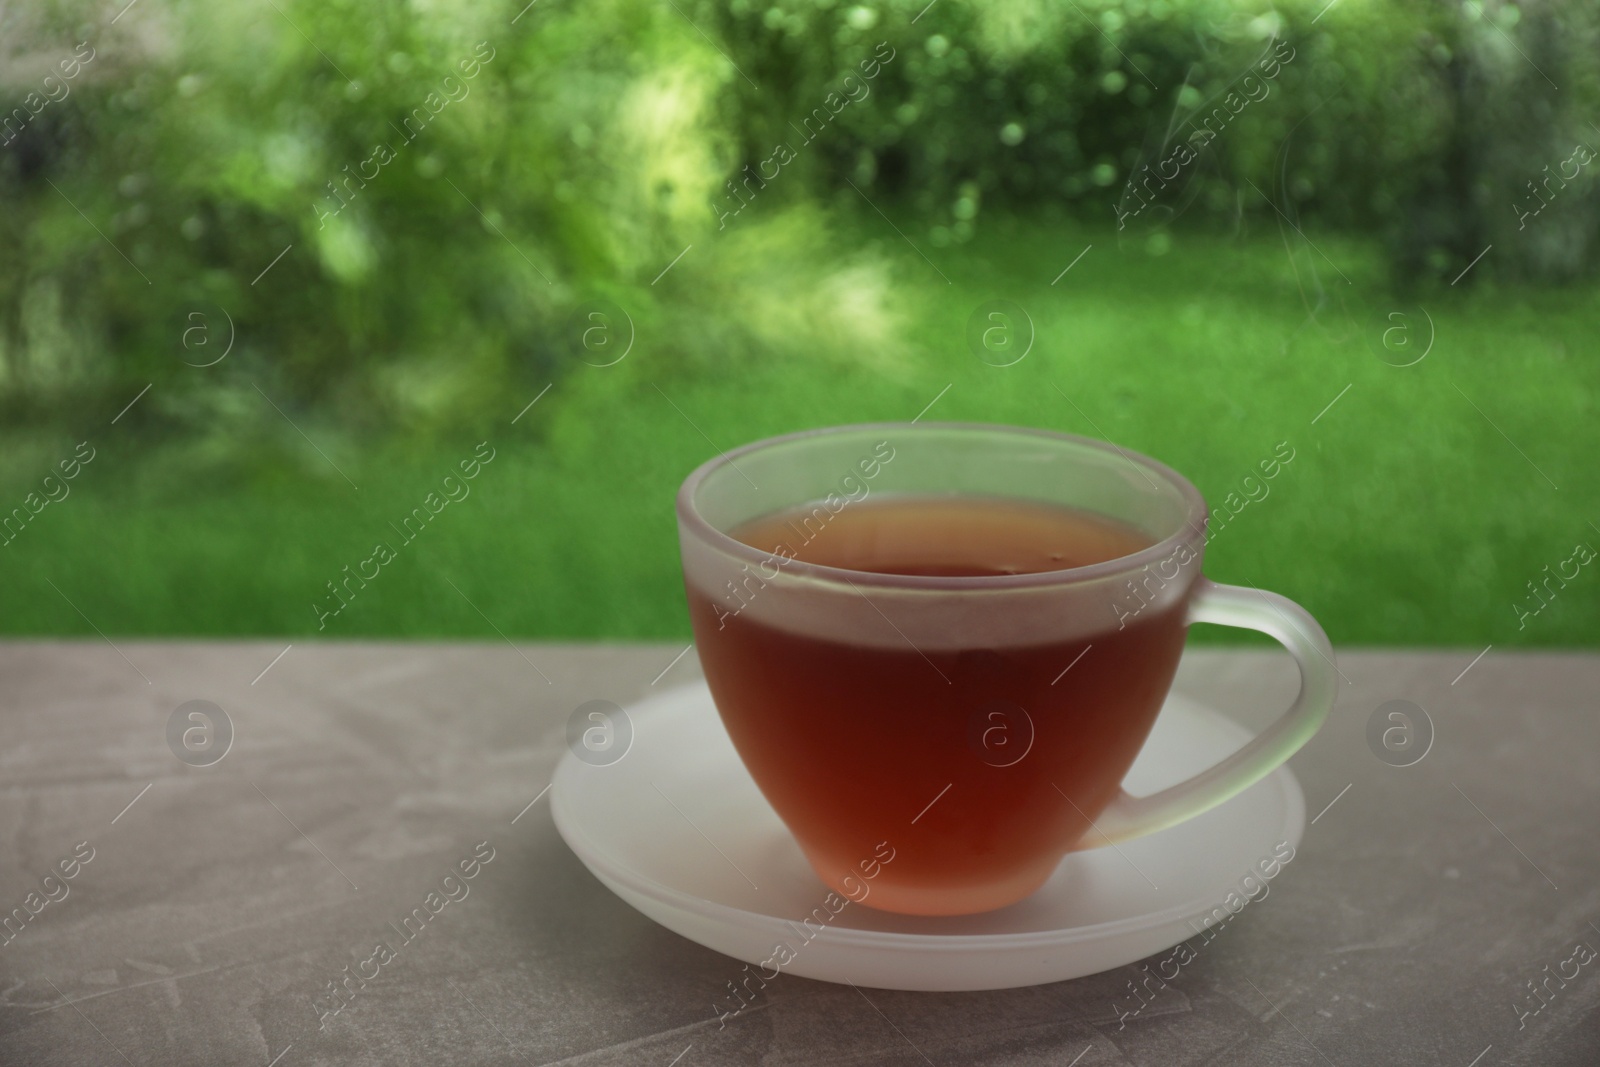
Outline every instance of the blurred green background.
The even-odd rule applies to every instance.
[[[451,0],[413,5],[285,0],[215,4],[141,0],[131,7],[61,3],[6,9],[0,52],[0,570],[5,634],[432,635],[598,638],[687,637],[671,498],[685,473],[723,448],[803,427],[916,417],[1024,424],[1104,437],[1177,466],[1218,505],[1283,441],[1296,457],[1211,543],[1208,574],[1278,590],[1308,606],[1338,643],[1583,646],[1600,640],[1600,569],[1576,562],[1599,539],[1595,265],[1600,227],[1600,11],[1578,3],[913,0],[854,5],[824,0]],[[495,457],[323,630],[315,605],[452,472],[485,441]]]

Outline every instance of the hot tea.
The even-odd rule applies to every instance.
[[[761,517],[730,530],[731,537],[771,555],[772,563],[721,589],[687,587],[699,655],[726,727],[743,761],[823,877],[837,888],[885,840],[896,849],[896,863],[877,874],[870,903],[901,912],[940,914],[979,911],[1018,899],[1038,886],[1112,798],[1155,721],[1176,669],[1185,637],[1186,603],[1181,597],[1127,620],[1112,610],[1112,577],[1072,601],[1046,589],[1018,608],[1019,590],[1005,608],[976,598],[957,616],[917,611],[915,590],[904,590],[880,611],[878,575],[990,578],[1081,568],[1132,555],[1156,540],[1126,523],[1065,506],[973,495],[878,495],[831,512],[807,507]],[[838,569],[843,584],[812,612],[795,592],[781,611],[767,585],[792,560]],[[1018,610],[1037,612],[1039,624],[1017,627]],[[1012,614],[1007,625],[995,625],[995,611]]]

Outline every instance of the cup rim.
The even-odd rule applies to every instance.
[[[901,433],[928,430],[991,432],[1038,437],[1081,446],[1117,457],[1158,476],[1177,491],[1185,504],[1185,518],[1177,531],[1138,552],[1083,566],[1022,574],[987,576],[923,576],[864,571],[806,562],[791,556],[783,566],[784,573],[833,583],[868,584],[882,588],[944,592],[1023,589],[1077,583],[1120,574],[1169,558],[1183,543],[1204,535],[1210,514],[1201,492],[1183,474],[1153,458],[1097,438],[1032,427],[980,422],[944,421],[922,423],[882,421],[821,427],[760,439],[723,453],[701,464],[682,482],[676,498],[676,510],[681,529],[720,551],[755,565],[773,558],[773,554],[747,545],[711,524],[695,507],[695,495],[707,478],[741,457],[773,446],[831,434],[878,430]]]

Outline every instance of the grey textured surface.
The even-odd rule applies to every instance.
[[[711,1007],[741,966],[652,924],[600,887],[558,839],[543,799],[526,811],[563,751],[566,716],[585,699],[636,700],[683,646],[298,644],[252,685],[284,643],[117,643],[0,644],[0,910],[16,909],[83,840],[95,853],[0,953],[0,1064],[426,1064],[605,1064],[1270,1065],[1587,1065],[1600,1063],[1600,962],[1567,964],[1579,942],[1600,949],[1600,857],[1594,845],[1600,776],[1600,656],[1489,654],[1452,685],[1476,651],[1343,653],[1339,703],[1327,726],[1293,762],[1316,818],[1292,864],[1124,1029],[1117,1022],[1138,967],[1036,988],[973,995],[863,991],[784,976],[724,1030]],[[1267,720],[1293,690],[1292,668],[1280,653],[1200,651],[1187,656],[1178,685],[1255,724]],[[210,768],[185,766],[166,745],[168,715],[194,698],[220,704],[237,730],[231,752]],[[1377,759],[1365,740],[1372,711],[1394,698],[1421,705],[1437,731],[1426,758],[1400,769]],[[391,929],[485,840],[495,855],[409,944]],[[314,1002],[383,939],[403,947],[323,1029]],[[692,653],[654,684],[664,689],[696,674]]]

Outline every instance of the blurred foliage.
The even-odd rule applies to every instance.
[[[1399,280],[1447,279],[1489,242],[1500,250],[1474,277],[1565,278],[1593,267],[1600,210],[1593,168],[1548,185],[1579,141],[1600,146],[1600,11],[1576,3],[1163,0],[879,0],[600,0],[590,3],[459,0],[393,5],[343,0],[146,0],[113,23],[98,4],[66,1],[4,12],[0,186],[0,407],[13,421],[63,411],[114,411],[145,384],[156,383],[130,422],[260,444],[293,435],[277,412],[321,420],[330,432],[458,430],[504,414],[581,357],[593,300],[621,310],[660,368],[709,370],[773,352],[894,362],[904,314],[882,260],[870,250],[842,255],[828,239],[828,198],[889,211],[934,246],[970,240],[988,208],[1126,218],[1125,234],[1147,239],[1177,225],[1236,226],[1244,216],[1381,233]],[[1128,212],[1144,177],[1167,162],[1209,114],[1222,129],[1144,211]],[[1530,216],[1537,179],[1553,211]],[[227,362],[195,370],[232,341]],[[92,54],[69,79],[61,64]]]
[[[705,208],[731,161],[721,108],[730,71],[715,49],[668,4],[615,0],[579,6],[463,2],[413,6],[268,0],[262,4],[144,3],[117,28],[85,21],[88,5],[64,4],[11,38],[32,45],[6,62],[5,94],[19,106],[80,40],[95,52],[61,99],[42,108],[0,152],[0,189],[10,210],[0,215],[0,391],[12,414],[93,407],[113,413],[146,382],[158,384],[129,420],[238,437],[293,435],[257,390],[289,414],[320,400],[322,417],[348,434],[376,427],[460,429],[513,412],[583,351],[592,300],[606,300],[632,323],[607,325],[646,338],[659,365],[710,368],[748,352],[809,346],[837,352],[845,335],[891,348],[893,317],[880,267],[868,257],[837,261],[815,207],[769,211],[711,256],[683,253],[710,240],[716,220]],[[190,369],[218,357],[232,336],[229,360],[205,371]]]
[[[759,84],[728,83],[742,99],[740,141],[747,166],[766,158],[776,142],[802,143],[809,132],[794,125],[841,88],[879,39],[898,50],[870,87],[874,98],[842,107],[827,133],[801,151],[814,181],[841,186],[844,179],[911,204],[935,246],[971,239],[981,205],[1038,210],[1069,206],[1088,217],[1112,218],[1131,203],[1127,184],[1144,176],[1219,107],[1222,131],[1153,206],[1126,224],[1142,237],[1191,212],[1225,226],[1244,212],[1274,218],[1268,195],[1288,217],[1383,234],[1401,283],[1427,275],[1449,279],[1491,240],[1502,248],[1493,268],[1513,277],[1560,279],[1593,267],[1600,228],[1600,188],[1586,175],[1564,198],[1562,222],[1521,241],[1516,205],[1581,142],[1600,148],[1600,9],[1580,3],[1317,0],[1087,0],[1064,4],[1049,0],[882,0],[869,6],[813,0],[699,0],[697,18],[717,24],[735,62]]]

